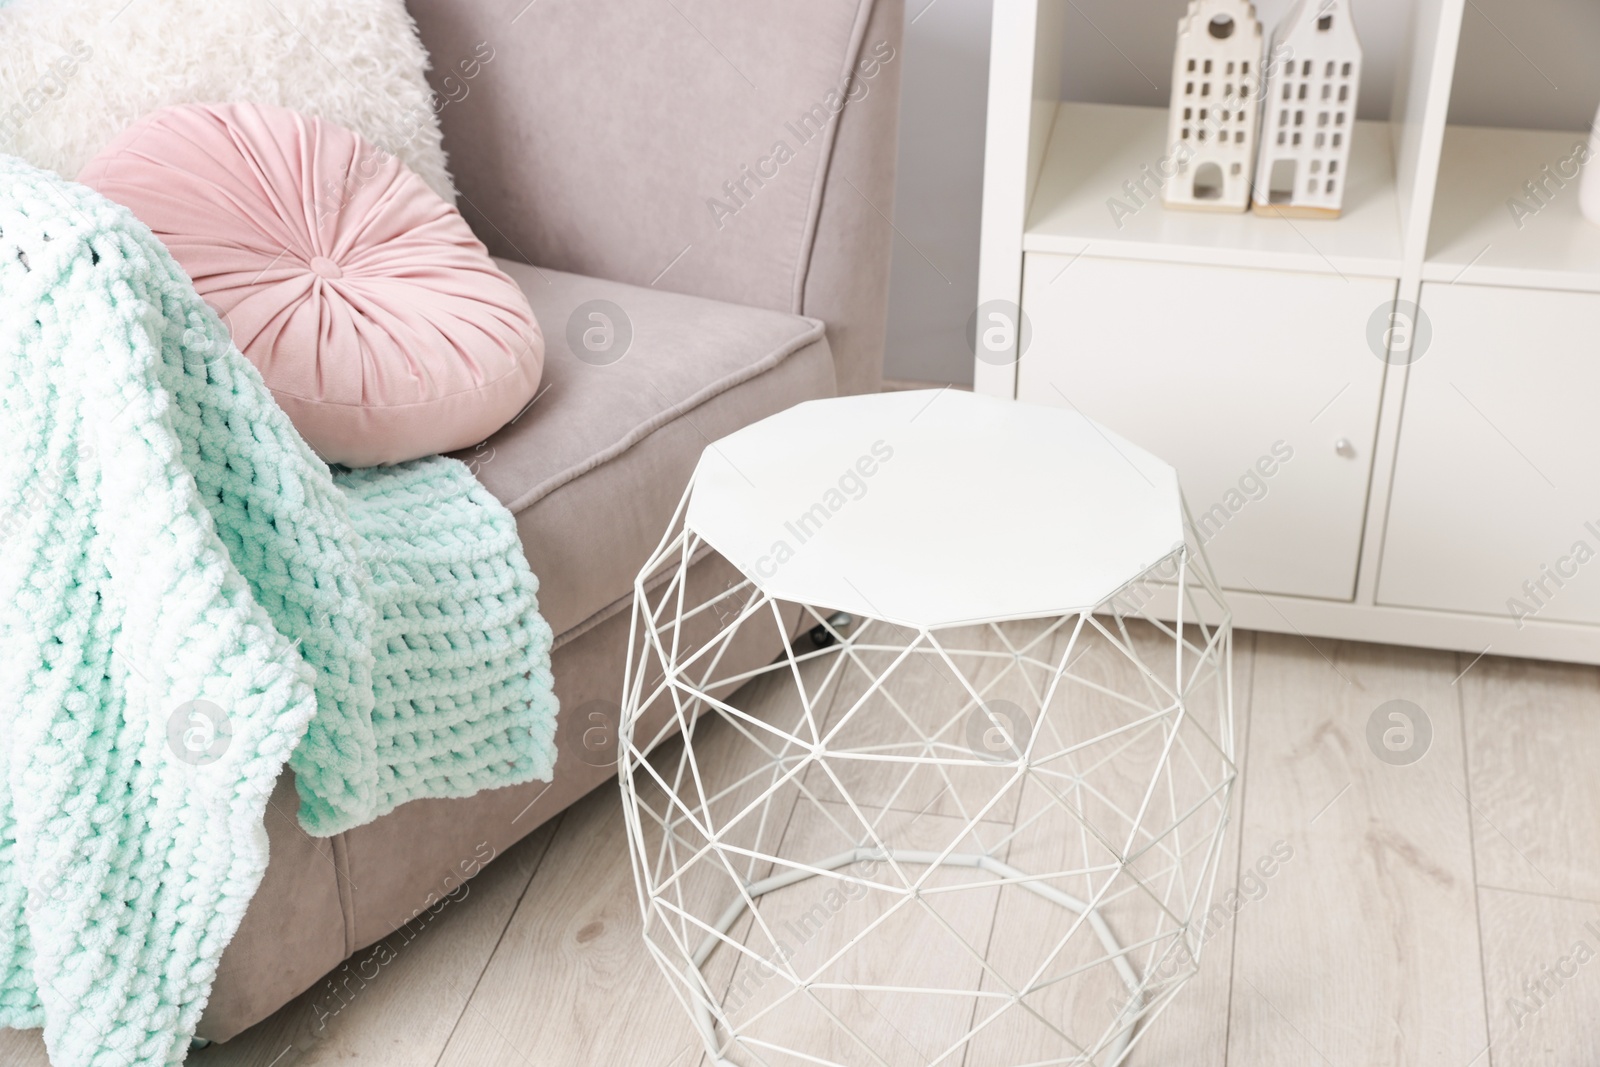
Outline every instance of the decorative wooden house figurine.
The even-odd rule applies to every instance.
[[[1163,184],[1163,202],[1167,207],[1238,212],[1248,208],[1259,118],[1258,95],[1263,32],[1251,0],[1190,0],[1186,14],[1179,20],[1169,121],[1169,142],[1178,165],[1175,173]]]
[[[1260,151],[1255,180],[1254,209],[1257,213],[1295,217],[1332,218],[1340,214],[1348,173],[1348,163],[1359,88],[1362,52],[1346,0],[1300,0],[1273,34],[1266,88]]]

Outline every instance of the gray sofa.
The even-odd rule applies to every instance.
[[[666,527],[705,443],[803,400],[879,387],[888,277],[903,0],[678,0],[409,0],[446,104],[440,114],[463,214],[527,295],[547,336],[546,391],[514,423],[462,457],[515,516],[556,641],[553,664],[561,711],[556,779],[455,800],[420,801],[332,839],[313,840],[297,829],[293,782],[286,771],[266,816],[272,857],[264,881],[223,961],[199,1034],[221,1042],[270,1015],[358,950],[389,934],[457,885],[488,847],[497,854],[584,794],[610,781],[633,578]],[[631,324],[633,339],[623,359],[607,364],[574,356],[567,329],[575,308],[591,299],[614,302]],[[694,566],[692,586],[710,595],[739,580],[727,563],[712,555]],[[494,53],[470,81],[444,81],[482,42]],[[747,667],[768,661],[781,650],[755,639],[729,652]]]

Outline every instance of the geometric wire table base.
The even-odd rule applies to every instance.
[[[779,603],[748,580],[699,598],[690,593],[690,570],[710,549],[683,521],[684,507],[636,584],[629,670],[619,728],[620,780],[646,943],[718,1067],[790,1064],[1121,1064],[1150,1034],[1150,1024],[1198,968],[1235,775],[1231,703],[1231,616],[1195,538],[1098,605],[1048,618],[918,630],[864,617],[845,624],[826,606]],[[730,647],[756,627],[784,637],[785,654],[771,664],[740,672],[721,669]]]
[[[1143,995],[1138,977],[1128,963],[1109,925],[1089,904],[1035,880],[991,856],[969,853],[940,853],[924,850],[859,848],[810,864],[821,871],[833,871],[848,864],[890,861],[907,864],[978,868],[996,875],[1055,904],[1086,917],[1132,996],[1131,1004],[1140,1004]],[[696,951],[690,963],[697,973],[746,907],[743,898],[731,903]],[[693,1006],[696,1023],[717,1067],[737,1067],[718,1055],[714,1021],[709,1006],[697,1000]],[[747,886],[744,893],[752,900],[816,875],[804,869],[773,876]],[[1132,1021],[1119,1031],[1108,1049],[1110,1065],[1120,1063],[1135,1031]]]

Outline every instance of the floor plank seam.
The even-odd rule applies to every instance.
[[[1256,634],[1252,631],[1249,635],[1250,655],[1250,680],[1245,710],[1243,737],[1237,731],[1235,752],[1238,793],[1235,886],[1242,876],[1244,857],[1243,839],[1247,793],[1245,774],[1253,716],[1258,658]],[[1238,924],[1236,916],[1229,932],[1230,955],[1228,988],[1224,1018],[1223,1050],[1222,1067],[1228,1067],[1231,1051],[1233,1007],[1238,963],[1237,938]]]
[[[1547,892],[1497,884],[1490,882],[1478,882],[1478,888],[1530,897],[1580,904],[1588,904],[1600,907],[1600,895],[1592,897],[1553,892]]]
[[[434,1062],[434,1067],[438,1067],[443,1061],[482,982],[502,944],[507,933],[526,899],[533,882],[548,856],[565,820],[566,811],[562,810],[553,817],[551,829],[520,893],[514,906],[508,910],[506,919],[490,951],[486,955],[472,986],[468,991]]]
[[[1484,1010],[1485,1042],[1484,1053],[1488,1053],[1488,1067],[1493,1067],[1495,1058],[1493,1051],[1493,1024],[1488,990],[1489,972],[1486,950],[1486,935],[1483,922],[1477,859],[1476,823],[1473,817],[1471,758],[1471,735],[1467,725],[1465,687],[1456,687],[1456,683],[1478,660],[1474,659],[1472,664],[1461,670],[1451,684],[1455,689],[1461,743],[1463,784],[1466,790],[1465,800],[1467,807],[1465,814],[1468,821],[1467,839],[1473,882],[1473,904],[1480,971],[1480,985]],[[1462,657],[1458,652],[1454,658],[1458,666]]]

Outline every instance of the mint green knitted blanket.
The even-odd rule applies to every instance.
[[[305,830],[327,836],[371,820],[414,798],[457,796],[552,775],[556,708],[549,668],[550,637],[511,517],[460,462],[437,456],[388,468],[332,472],[312,453],[163,246],[129,213],[87,189],[0,155],[0,904],[0,1027],[42,1027],[55,1067],[166,1065],[183,1061],[219,964],[267,865],[264,807],[286,760],[296,773]]]

